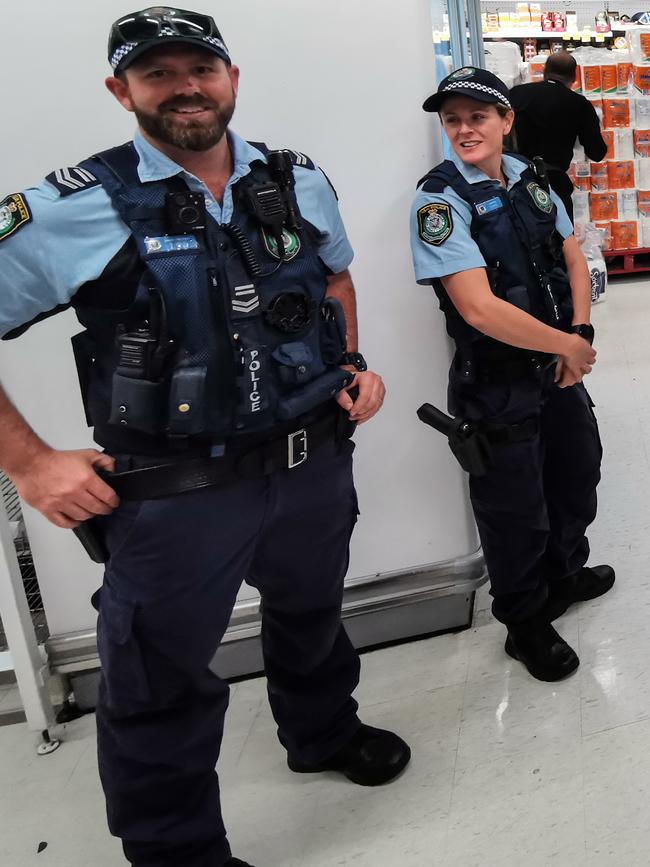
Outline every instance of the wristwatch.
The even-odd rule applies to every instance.
[[[571,332],[577,334],[581,337],[586,340],[592,345],[594,340],[595,335],[595,331],[593,326],[589,324],[576,324],[571,327]]]
[[[362,354],[357,352],[347,352],[342,356],[341,363],[343,365],[349,365],[354,367],[359,372],[363,372],[368,370],[367,364]]]

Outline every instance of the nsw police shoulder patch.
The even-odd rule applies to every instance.
[[[550,213],[553,208],[553,201],[549,193],[538,184],[534,182],[527,183],[527,189],[537,207],[545,213]]]
[[[32,220],[32,214],[26,201],[21,194],[16,193],[8,196],[0,203],[0,241],[1,241],[13,234]]]
[[[421,207],[417,213],[419,237],[426,243],[436,246],[442,245],[453,232],[453,220],[450,206],[445,203],[434,202]]]

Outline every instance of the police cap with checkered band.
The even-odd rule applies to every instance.
[[[452,96],[465,96],[485,103],[500,103],[511,109],[508,87],[497,76],[490,72],[481,68],[466,66],[454,71],[440,82],[437,92],[428,98],[423,105],[423,109],[428,112],[438,112],[446,99]]]
[[[108,52],[108,59],[115,75],[123,71],[145,52],[162,44],[179,43],[202,47],[214,53],[228,64],[231,62],[227,48],[214,20],[208,15],[171,7],[155,6],[122,16],[112,26],[109,37]]]

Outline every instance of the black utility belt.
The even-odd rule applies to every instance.
[[[155,499],[217,485],[221,485],[243,480],[261,478],[283,469],[292,470],[307,462],[317,448],[329,441],[351,437],[357,425],[342,417],[342,409],[312,424],[238,452],[236,448],[221,457],[178,458],[174,461],[147,465],[117,473],[99,473],[122,500]]]
[[[539,379],[547,371],[553,368],[557,361],[557,356],[544,353],[538,353],[528,357],[506,360],[476,357],[471,363],[474,368],[472,381],[483,384],[507,384],[528,378]]]

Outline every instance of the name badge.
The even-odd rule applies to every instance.
[[[481,216],[501,209],[503,205],[501,198],[497,196],[476,204],[475,207],[478,215]]]
[[[198,241],[193,235],[183,235],[181,236],[174,236],[146,237],[144,240],[146,253],[149,254],[153,253],[192,250],[200,248]]]

